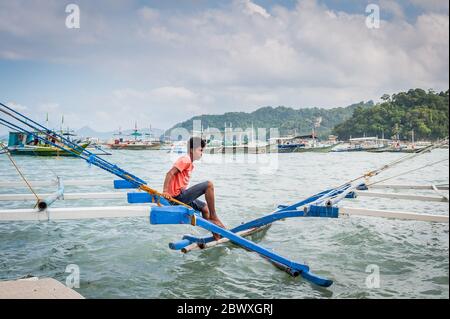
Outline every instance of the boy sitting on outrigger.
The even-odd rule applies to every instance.
[[[212,182],[208,181],[203,182],[188,188],[187,187],[194,167],[193,162],[200,159],[203,154],[203,150],[206,145],[206,141],[198,137],[191,137],[188,143],[187,148],[188,154],[181,157],[177,160],[167,174],[164,183],[163,192],[163,196],[169,200],[173,198],[190,206],[194,209],[201,212],[203,217],[218,226],[224,228],[225,227],[216,214],[214,188]],[[213,233],[214,240],[220,240],[220,235]],[[205,195],[206,203],[198,199],[201,195]]]

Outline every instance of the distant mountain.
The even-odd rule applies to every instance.
[[[112,136],[112,133],[110,132],[102,132],[102,133],[94,131],[94,130],[87,126],[85,126],[75,131],[75,133],[80,136],[87,137],[97,137],[101,139],[107,138]]]
[[[313,124],[320,118],[320,125],[316,130],[317,134],[322,137],[329,135],[334,127],[350,118],[356,108],[360,108],[365,109],[370,108],[374,105],[373,101],[356,103],[346,107],[341,107],[329,109],[317,108],[312,108],[294,109],[289,107],[279,106],[275,108],[269,106],[260,108],[255,111],[250,113],[240,112],[230,112],[219,115],[204,115],[196,116],[186,121],[176,124],[170,130],[181,126],[191,132],[194,120],[200,120],[203,128],[213,127],[223,131],[226,124],[229,128],[231,122],[232,128],[240,128],[244,130],[253,126],[255,128],[278,128],[280,135],[295,134],[311,134]]]

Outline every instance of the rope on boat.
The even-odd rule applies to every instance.
[[[448,138],[446,138],[437,143],[434,143],[428,146],[421,149],[415,153],[409,154],[393,161],[387,164],[386,164],[379,168],[368,172],[351,180],[346,183],[342,184],[344,185],[352,183],[363,178],[367,179],[375,176],[387,169],[394,167],[394,166],[403,162],[414,158],[432,150],[440,147],[443,145],[448,143]]]
[[[18,173],[24,181],[30,190],[34,195],[36,197],[37,201],[34,207],[35,209],[41,201],[41,200],[34,190],[33,189],[31,185],[27,180],[13,159],[9,152],[7,148],[4,144],[0,142],[0,145],[5,154],[6,154]]]
[[[443,159],[432,163],[430,164],[424,165],[420,167],[409,170],[393,176],[377,181],[366,184],[366,186],[372,186],[372,185],[380,183],[397,177],[408,174],[421,169],[435,165],[442,162],[450,160],[447,158]]]
[[[192,208],[192,207],[184,203],[173,198],[167,198],[161,193],[154,189],[153,189],[146,185],[142,185],[138,188],[152,195],[156,195],[158,196],[157,205],[160,206],[161,206],[159,199],[161,197],[165,198],[173,203],[180,205],[181,205],[188,208]],[[154,201],[152,196],[152,202]]]

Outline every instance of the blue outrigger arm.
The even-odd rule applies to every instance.
[[[338,188],[326,190],[292,205],[281,205],[278,210],[270,214],[246,223],[240,225],[230,230],[223,229],[202,218],[199,212],[179,206],[171,207],[156,207],[152,209],[150,220],[151,224],[190,224],[202,227],[207,230],[218,234],[228,239],[234,243],[246,249],[257,253],[267,259],[279,268],[294,276],[300,275],[304,278],[320,286],[327,287],[334,283],[329,279],[323,278],[311,272],[307,265],[302,264],[291,261],[261,246],[238,235],[237,233],[249,229],[262,227],[278,220],[295,217],[320,217],[337,218],[339,209],[333,205],[339,200],[346,197],[351,197],[355,189],[361,185],[346,184]],[[204,244],[214,241],[213,236],[199,237],[189,235],[185,235],[181,241],[169,244],[170,249],[180,250],[193,243]]]
[[[320,286],[329,287],[334,281],[319,276],[311,272],[307,265],[291,261],[271,251],[228,230],[222,228],[212,223],[200,216],[195,210],[180,206],[172,206],[168,207],[153,207],[150,214],[150,224],[189,224],[201,227],[207,230],[218,234],[226,238],[242,247],[255,252],[281,267],[290,274],[294,276],[300,275],[306,279]]]
[[[337,189],[330,189],[319,193],[297,203],[287,206],[279,206],[281,208],[267,215],[248,222],[231,229],[231,232],[235,233],[252,228],[259,227],[272,223],[279,220],[296,217],[323,217],[338,218],[338,211],[336,207],[318,206],[315,204],[343,193],[350,193],[353,187],[349,184]],[[185,235],[182,240],[168,245],[172,249],[179,250],[193,243],[204,244],[214,241],[213,236],[199,237],[189,235]]]

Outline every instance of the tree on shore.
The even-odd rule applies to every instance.
[[[449,122],[449,90],[437,93],[432,90],[426,91],[422,89],[412,89],[406,92],[400,92],[391,96],[384,94],[381,98],[382,102],[376,104],[370,108],[356,108],[351,118],[335,126],[332,132],[341,139],[347,139],[351,137],[370,136],[379,136],[383,135],[387,138],[394,138],[398,135],[400,139],[410,140],[413,130],[416,139],[429,139],[433,140],[448,136]]]

